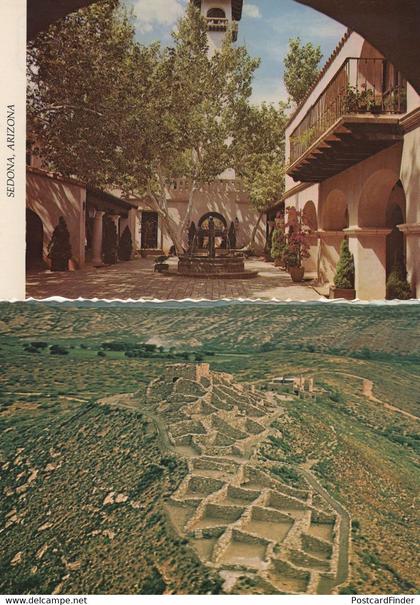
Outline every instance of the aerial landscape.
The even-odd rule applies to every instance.
[[[0,448],[0,593],[38,594],[416,594],[416,522],[419,473],[418,434],[420,340],[417,304],[394,305],[203,303],[69,303],[2,303],[0,307],[1,361],[0,422],[2,437]]]

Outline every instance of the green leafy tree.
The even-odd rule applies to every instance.
[[[191,3],[173,35],[172,48],[163,48],[158,44],[143,46],[136,42],[130,16],[120,9],[117,1],[109,0],[68,17],[43,34],[30,46],[28,55],[29,83],[29,127],[47,160],[62,174],[74,175],[98,187],[120,188],[125,195],[143,199],[160,217],[178,252],[183,249],[182,236],[189,224],[197,193],[202,184],[216,178],[230,163],[231,152],[229,142],[237,121],[238,110],[251,95],[252,76],[259,62],[250,58],[245,48],[233,46],[232,37],[227,34],[222,50],[209,57],[206,21]],[[178,177],[189,179],[189,200],[183,216],[176,222],[170,215],[168,205],[171,183]]]
[[[292,100],[299,105],[304,98],[320,72],[319,65],[323,55],[319,46],[315,46],[311,43],[303,45],[299,37],[289,39],[289,49],[284,61],[284,81],[288,92]]]
[[[69,262],[72,256],[72,250],[70,240],[70,236],[65,219],[61,216],[58,223],[53,232],[51,240],[48,247],[48,256],[51,261],[51,267],[52,271],[67,271]]]
[[[128,226],[126,226],[120,239],[118,247],[118,255],[119,259],[123,261],[127,261],[131,259],[133,250],[132,239],[131,232]]]
[[[355,272],[354,259],[349,248],[348,240],[344,239],[341,244],[340,249],[340,257],[336,269],[336,273],[334,279],[334,284],[336,288],[353,289],[355,281]]]
[[[232,141],[232,151],[237,175],[241,177],[245,190],[248,192],[251,204],[258,213],[259,217],[254,229],[247,247],[252,250],[259,224],[264,214],[280,202],[284,192],[285,182],[285,128],[287,121],[287,105],[281,102],[278,106],[263,104],[256,106],[244,103],[237,115],[238,119]]]
[[[284,230],[284,224],[276,224],[272,234],[271,255],[273,259],[281,261],[285,252],[287,247],[287,243],[286,236]]]
[[[259,62],[249,57],[245,48],[233,46],[231,36],[227,35],[221,50],[210,56],[208,52],[207,23],[191,2],[173,35],[173,48],[163,50],[152,86],[153,92],[148,109],[148,123],[157,125],[158,137],[149,137],[149,141],[154,141],[151,153],[151,176],[147,182],[146,192],[154,207],[160,214],[178,252],[183,248],[182,238],[190,223],[197,192],[203,183],[211,182],[232,163],[232,150],[229,142],[234,133],[241,107],[251,95],[252,76]],[[178,223],[173,222],[168,210],[168,186],[176,177],[183,177],[189,180],[189,198],[185,212]]]
[[[127,14],[120,9],[117,0],[105,0],[86,9],[81,10],[56,23],[29,43],[27,53],[28,89],[28,130],[36,144],[34,152],[42,153],[42,158],[47,166],[66,176],[75,175],[85,182],[102,187],[118,184],[117,172],[123,167],[121,163],[127,122],[134,119],[131,110],[131,100],[140,93],[139,82],[147,83],[147,71],[150,67],[154,49],[146,49],[135,44],[133,27]],[[135,114],[137,130],[140,126],[141,114]]]

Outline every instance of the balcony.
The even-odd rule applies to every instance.
[[[402,133],[399,123],[399,117],[407,111],[407,83],[391,64],[384,59],[348,58],[290,137],[290,167],[287,173],[297,181],[308,182],[320,182],[346,169],[402,139]]]
[[[227,32],[230,26],[232,30],[233,41],[237,41],[238,31],[238,23],[234,21],[230,22],[228,18],[216,17],[207,17],[206,19],[207,23],[207,27],[208,31],[219,32]]]

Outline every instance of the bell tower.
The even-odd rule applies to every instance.
[[[201,13],[207,20],[207,25],[209,41],[209,50],[211,54],[220,49],[227,31],[232,29],[233,33],[233,41],[237,40],[239,22],[242,16],[243,0],[191,0],[196,7],[200,9]]]

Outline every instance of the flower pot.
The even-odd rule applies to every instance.
[[[279,267],[283,266],[282,265],[282,259],[280,258],[276,258],[274,261],[274,266]]]
[[[165,263],[157,263],[155,266],[155,272],[161,273],[165,273],[169,271],[169,264]]]
[[[51,271],[57,272],[61,272],[68,271],[69,266],[69,262],[67,259],[59,258],[53,258],[51,261]]]
[[[299,283],[298,282],[303,282],[304,272],[304,267],[302,266],[300,267],[294,266],[290,267],[289,268],[289,272],[293,282]]]
[[[338,288],[334,286],[331,286],[330,289],[329,299],[337,299],[354,300],[356,297],[356,293],[355,289],[345,288]]]

